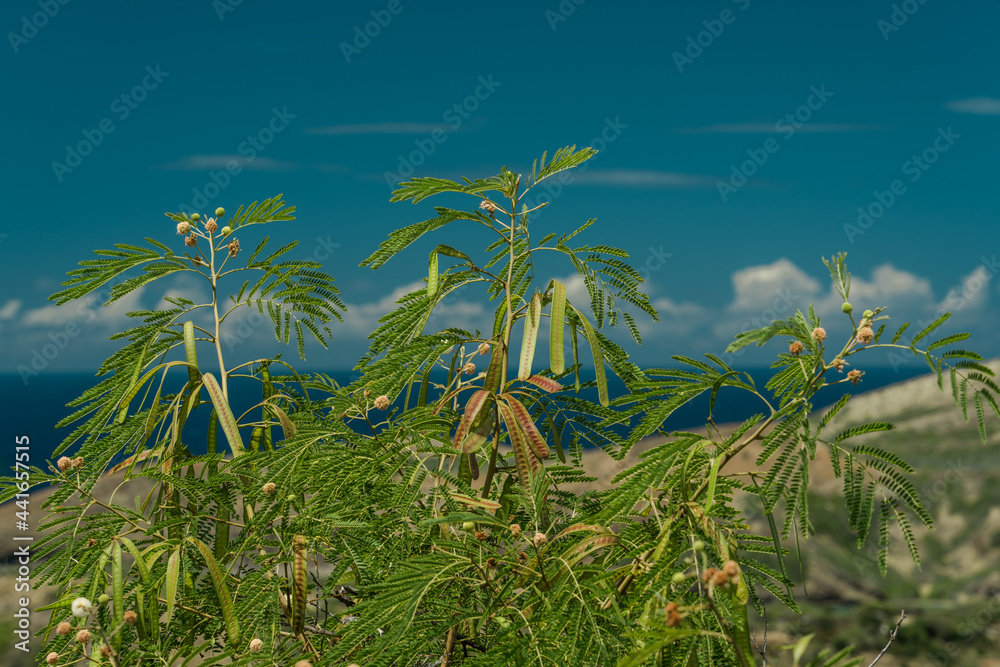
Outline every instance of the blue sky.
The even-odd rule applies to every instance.
[[[229,209],[283,192],[298,218],[266,230],[275,241],[301,240],[297,256],[322,258],[351,308],[329,352],[310,347],[309,367],[350,368],[366,347],[364,337],[398,297],[423,279],[428,249],[443,241],[473,249],[482,238],[455,228],[428,237],[375,273],[357,266],[394,229],[432,216],[433,202],[389,204],[393,174],[472,178],[495,175],[503,164],[521,171],[543,152],[571,144],[602,149],[531,223],[543,232],[568,230],[592,216],[599,221],[580,239],[623,246],[649,275],[647,289],[662,321],[640,320],[646,341],[632,352],[639,363],[660,366],[674,353],[720,352],[740,328],[815,303],[833,333],[844,327],[821,257],[845,250],[855,280],[855,307],[889,306],[896,319],[928,322],[941,310],[955,311],[953,330],[973,331],[971,347],[991,357],[1000,354],[996,157],[1000,144],[1000,46],[995,38],[1000,6],[990,2],[763,2],[756,0],[654,3],[557,0],[484,4],[408,0],[326,3],[213,0],[129,3],[85,3],[78,0],[13,0],[2,5],[5,161],[2,170],[7,212],[0,224],[0,371],[14,373],[34,360],[44,371],[90,370],[115,348],[106,338],[125,323],[124,311],[161,304],[164,293],[186,293],[193,285],[182,280],[155,284],[109,310],[47,302],[67,272],[94,249],[152,236],[181,246],[164,211]],[[445,304],[432,326],[487,326],[487,309],[471,292]],[[274,338],[261,326],[231,349],[236,356],[274,352]],[[775,347],[734,359],[736,364],[762,365],[778,351]],[[555,263],[542,278],[570,276],[572,266]],[[258,226],[242,241],[253,248]]]

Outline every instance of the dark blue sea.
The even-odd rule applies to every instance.
[[[57,429],[53,426],[72,411],[65,405],[97,382],[95,376],[84,374],[42,374],[32,379],[27,387],[18,375],[0,375],[0,415],[3,426],[0,467],[7,470],[14,460],[15,438],[26,435],[30,438],[32,463],[46,469],[45,461],[61,441],[72,432],[73,426]],[[867,369],[861,387],[855,388],[847,383],[824,389],[816,396],[816,407],[832,404],[848,391],[869,391],[920,375],[927,371],[915,366],[896,370],[888,368]],[[764,409],[762,402],[751,393],[731,388],[723,388],[718,395],[715,406],[715,423],[741,421]],[[664,430],[681,430],[705,425],[709,402],[707,394],[676,411],[665,424]],[[260,384],[254,381],[246,381],[242,385],[238,381],[230,386],[230,401],[236,414],[260,402]],[[184,440],[196,454],[204,452],[204,445],[199,453],[196,443],[205,443],[209,409],[198,409],[184,431]],[[760,390],[774,371],[768,369],[748,369]],[[338,383],[349,384],[353,371],[326,371]],[[624,385],[614,377],[609,376],[611,397],[624,393]],[[581,396],[597,401],[597,389],[583,389]]]

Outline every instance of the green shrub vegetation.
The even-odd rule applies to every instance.
[[[625,251],[609,245],[584,245],[576,238],[594,219],[567,233],[532,236],[526,194],[542,181],[588,160],[594,151],[569,147],[536,161],[529,175],[504,170],[483,180],[418,178],[402,183],[391,199],[416,203],[433,196],[475,203],[471,210],[437,207],[433,217],[392,232],[362,265],[378,270],[421,237],[446,227],[450,239],[462,239],[471,224],[493,237],[486,250],[439,244],[429,256],[426,285],[402,297],[370,336],[370,349],[356,365],[361,378],[343,387],[324,374],[302,374],[283,358],[229,359],[223,349],[234,314],[249,306],[271,320],[278,342],[294,343],[304,360],[306,338],[333,345],[345,307],[331,276],[315,261],[292,259],[295,242],[271,250],[266,236],[254,246],[254,225],[290,222],[294,210],[277,197],[210,218],[168,213],[185,242],[120,243],[81,264],[51,299],[66,304],[112,282],[110,302],[170,273],[191,272],[211,286],[209,302],[167,296],[164,308],[129,313],[136,325],[114,336],[123,345],[97,369],[98,382],[77,399],[62,426],[75,425],[46,471],[35,469],[31,480],[52,484],[38,582],[59,586],[39,660],[63,664],[165,665],[200,664],[425,665],[754,665],[763,662],[749,631],[748,613],[764,614],[764,602],[798,612],[790,573],[800,571],[795,552],[814,530],[809,507],[809,465],[824,447],[843,486],[844,518],[859,546],[876,539],[879,569],[886,571],[890,529],[902,531],[902,547],[919,563],[912,526],[932,523],[915,490],[908,462],[862,435],[889,431],[892,425],[876,421],[831,434],[826,427],[847,397],[810,422],[814,398],[828,385],[862,380],[854,355],[886,346],[922,357],[986,441],[984,414],[998,409],[993,373],[976,353],[958,347],[968,335],[932,336],[947,314],[919,332],[887,327],[886,307],[874,303],[842,308],[852,330],[846,341],[829,341],[813,309],[738,335],[727,351],[770,342],[780,347],[765,387],[710,353],[700,360],[675,355],[676,368],[641,368],[603,331],[621,325],[640,343],[634,314],[657,318]],[[494,322],[486,332],[426,327],[435,307],[456,290],[482,282]],[[666,439],[621,470],[611,490],[588,490],[583,449],[596,446],[619,461],[643,438],[660,435]],[[727,386],[758,397],[761,411],[725,436],[712,420],[718,391]],[[155,482],[149,496],[104,503],[92,494],[96,481],[113,470]],[[702,394],[710,397],[707,435],[661,429],[670,413]],[[856,665],[851,647],[818,649],[807,637],[786,651],[797,665]],[[564,282],[536,280],[558,257],[572,265],[586,286],[587,300],[570,302]],[[771,529],[755,535],[733,501],[736,494],[753,498]],[[837,292],[849,303],[851,280],[842,253],[825,260]],[[184,427],[195,413],[211,415],[208,442],[194,447]],[[235,382],[260,384],[259,402],[233,406],[230,389]],[[756,469],[735,473],[723,466],[745,449],[756,454]],[[607,372],[619,377],[628,391],[609,397]],[[579,392],[596,387],[596,403]]]

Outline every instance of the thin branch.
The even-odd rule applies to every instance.
[[[868,667],[873,667],[883,656],[891,646],[895,639],[899,629],[905,617],[905,610],[901,610],[901,615],[896,624],[895,628],[891,631],[889,639],[887,643],[873,661],[869,665]]]
[[[753,633],[752,641],[755,648],[763,659],[763,663],[762,667],[767,667],[766,647],[767,645],[767,629],[766,606],[762,604],[764,626],[763,631],[762,645],[758,646],[756,639],[756,632]]]

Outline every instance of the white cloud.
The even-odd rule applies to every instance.
[[[784,257],[768,265],[752,266],[732,273],[734,300],[726,307],[729,312],[747,313],[771,308],[776,300],[798,299],[798,295],[808,296],[817,294],[821,289],[820,284]]]
[[[776,134],[788,132],[789,126],[782,126],[777,123],[732,123],[728,124],[720,124],[698,127],[687,127],[678,129],[677,132],[683,134]],[[885,129],[881,126],[866,124],[842,123],[814,123],[810,124],[803,124],[795,129],[795,133],[835,133],[869,131]]]
[[[293,162],[284,161],[266,157],[254,156],[254,157],[237,154],[198,154],[184,157],[169,163],[160,165],[160,169],[183,171],[203,171],[217,169],[239,168],[248,170],[271,171],[287,171],[296,169],[299,165]]]
[[[21,299],[9,299],[0,310],[0,320],[11,320],[15,318],[22,305]]]
[[[142,297],[148,286],[142,286],[107,306],[103,306],[95,295],[91,294],[78,300],[61,305],[49,305],[25,311],[19,322],[25,327],[41,327],[56,328],[63,327],[75,320],[84,329],[95,324],[102,329],[123,329],[131,322],[126,313],[142,309]]]
[[[608,170],[586,170],[573,174],[573,182],[622,187],[681,188],[714,187],[715,179],[707,176],[674,172],[631,169],[610,169]]]
[[[967,99],[950,101],[943,106],[949,110],[961,113],[967,113],[981,115],[1000,115],[1000,99],[994,98],[979,97]]]
[[[303,131],[308,134],[337,135],[397,134],[428,134],[436,130],[441,130],[447,132],[454,130],[450,125],[438,123],[404,122],[384,122],[380,123],[356,124],[346,124],[307,128]]]

